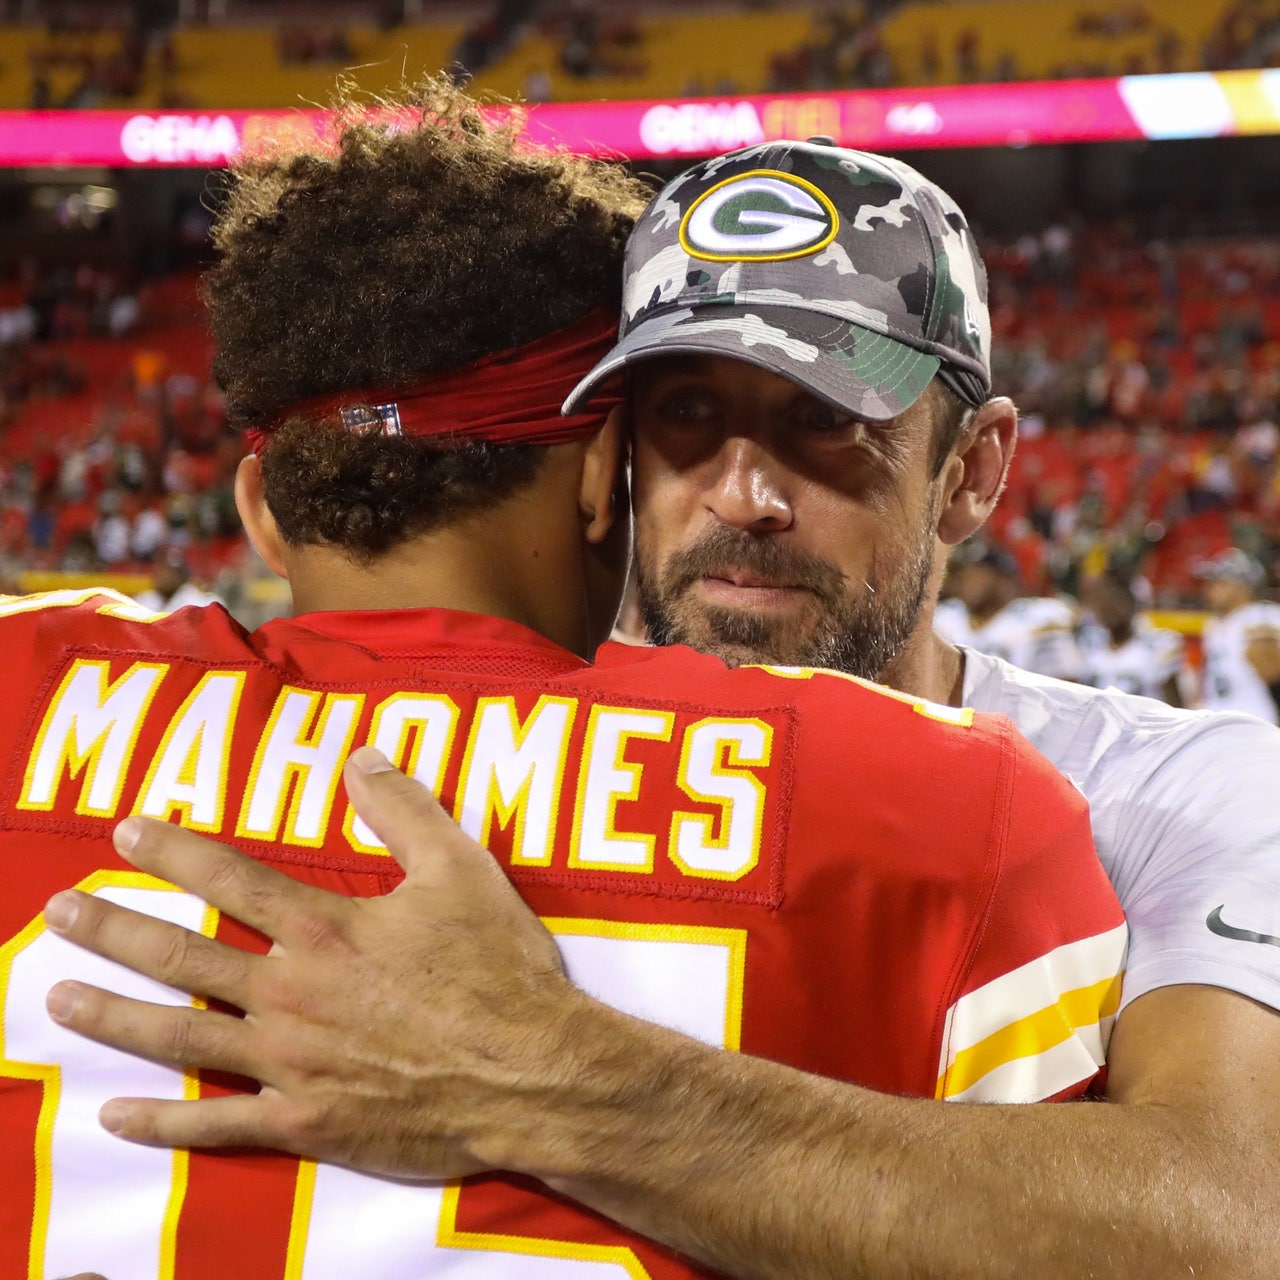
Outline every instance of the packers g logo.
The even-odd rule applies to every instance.
[[[681,222],[679,236],[681,247],[693,257],[715,261],[778,261],[812,254],[832,242],[840,222],[836,209],[824,192],[804,179],[778,171],[760,170],[733,176],[705,191],[688,209]]]

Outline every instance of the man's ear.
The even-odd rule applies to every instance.
[[[992,512],[1003,490],[1016,445],[1017,431],[1017,413],[1012,401],[1005,397],[997,397],[985,403],[968,426],[944,466],[942,474],[943,496],[937,532],[939,540],[948,545],[959,544],[979,529]]]
[[[610,412],[601,430],[588,444],[584,453],[579,500],[579,509],[584,523],[584,536],[589,543],[598,544],[605,540],[617,522],[628,521],[628,491],[625,464],[625,408],[619,406]]]
[[[260,460],[256,454],[250,454],[241,460],[237,469],[234,488],[236,507],[249,539],[271,571],[287,581],[289,577],[285,561],[283,540],[265,499]]]

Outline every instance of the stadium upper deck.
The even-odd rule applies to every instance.
[[[103,9],[96,29],[36,23],[0,26],[0,108],[78,106],[154,108],[256,108],[328,101],[337,72],[346,69],[362,87],[375,90],[401,77],[456,64],[474,74],[478,88],[529,99],[647,98],[854,86],[1045,78],[1268,65],[1280,57],[1280,0],[1176,0],[1118,5],[1081,0],[971,0],[889,4],[855,0],[842,6],[729,7],[705,0],[674,7],[641,1],[607,6],[579,0],[555,4],[505,0],[431,14],[411,0],[382,22],[352,6],[310,6],[302,15],[284,6],[200,7],[201,22],[127,26],[124,10]]]

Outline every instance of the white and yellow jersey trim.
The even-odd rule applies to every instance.
[[[1102,1066],[1119,1003],[1128,942],[1127,923],[1112,930],[1061,946],[965,994],[948,1011],[935,1096],[955,1101],[1023,1103],[1047,1099],[1092,1076]]]
[[[76,607],[94,600],[102,600],[101,605],[95,610],[98,614],[139,622],[153,622],[166,618],[166,614],[147,609],[132,598],[111,588],[96,586],[91,588],[75,589],[66,588],[28,595],[0,595],[0,618],[42,611],[47,609]]]

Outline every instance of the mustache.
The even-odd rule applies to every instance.
[[[690,546],[672,555],[663,572],[664,589],[672,596],[682,593],[703,577],[723,576],[734,571],[745,571],[772,584],[805,589],[824,601],[839,599],[846,576],[832,563],[818,556],[789,547],[772,535],[755,535],[720,525]]]

